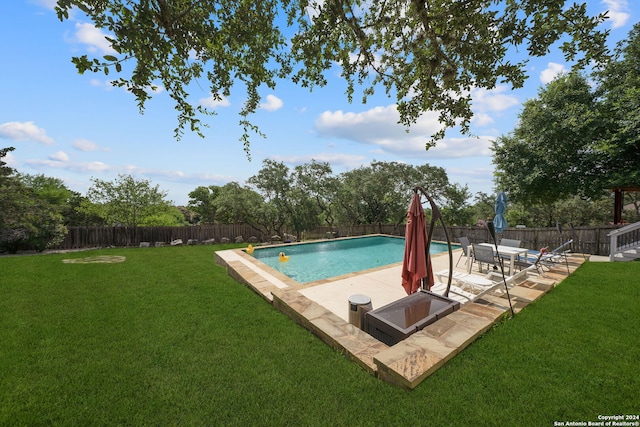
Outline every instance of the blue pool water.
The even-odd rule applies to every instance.
[[[255,258],[302,284],[350,273],[401,262],[404,255],[405,238],[378,236],[358,238],[333,240],[267,248],[256,248],[252,254]],[[447,251],[447,244],[431,242],[430,254],[435,254]],[[279,252],[284,252],[290,259],[286,262],[279,262]]]

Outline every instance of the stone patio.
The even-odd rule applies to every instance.
[[[411,390],[494,325],[510,315],[509,303],[503,289],[487,294],[419,331],[393,346],[386,345],[348,322],[342,312],[338,314],[303,294],[306,289],[338,281],[356,285],[360,282],[369,283],[378,276],[389,282],[390,273],[397,269],[397,282],[391,279],[394,291],[397,287],[402,291],[389,297],[392,301],[405,295],[400,284],[401,264],[369,270],[305,285],[300,284],[265,265],[240,249],[215,252],[215,263],[226,267],[230,276],[249,287],[295,321],[315,334],[325,342],[372,374],[388,382]],[[566,265],[562,263],[541,276],[528,274],[508,290],[515,314],[551,290],[568,275]],[[569,272],[575,271],[584,261],[582,254],[575,254],[569,258]],[[444,262],[444,257],[433,257],[434,269],[440,268],[435,264]],[[346,308],[349,302],[345,299],[342,305]],[[330,302],[322,303],[330,307]],[[454,253],[455,260],[459,253]]]

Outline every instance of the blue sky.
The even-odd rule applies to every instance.
[[[529,77],[524,88],[514,91],[503,85],[491,91],[479,90],[473,92],[475,118],[471,130],[479,139],[463,137],[453,129],[434,149],[424,150],[425,143],[438,126],[436,113],[426,113],[408,133],[399,125],[394,101],[381,94],[372,97],[367,105],[361,105],[357,96],[351,105],[346,100],[344,82],[336,75],[328,75],[329,85],[312,91],[281,81],[275,89],[263,91],[264,103],[252,119],[268,137],[253,137],[249,161],[239,140],[242,131],[238,124],[240,110],[245,97],[241,87],[216,107],[217,116],[204,119],[211,127],[204,129],[205,139],[187,131],[179,143],[173,136],[177,116],[168,95],[160,89],[148,103],[144,115],[139,114],[135,99],[123,89],[113,88],[104,74],[78,75],[70,57],[86,54],[100,57],[111,50],[102,33],[79,13],[63,23],[58,20],[53,9],[54,0],[4,0],[0,6],[0,36],[3,60],[0,69],[0,147],[12,146],[17,148],[4,160],[20,172],[61,178],[70,189],[85,194],[93,178],[110,181],[120,174],[130,174],[139,179],[147,179],[169,193],[168,199],[179,205],[187,204],[189,192],[201,185],[223,185],[231,180],[241,183],[259,171],[265,158],[281,161],[290,167],[316,160],[329,162],[336,174],[376,161],[394,161],[417,165],[426,163],[445,168],[451,182],[468,186],[471,192],[493,193],[490,141],[514,128],[523,102],[536,95],[539,88],[569,67],[557,51],[529,63]],[[593,14],[609,10],[610,19],[602,26],[611,30],[611,46],[627,36],[639,15],[626,0],[588,0],[588,9]],[[191,98],[195,103],[210,98],[205,80],[192,87]]]

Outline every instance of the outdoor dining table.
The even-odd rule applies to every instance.
[[[509,273],[513,274],[516,259],[521,255],[526,259],[528,253],[528,249],[526,248],[513,247],[511,246],[497,245],[498,256],[505,257],[509,257],[510,261],[509,269]],[[478,245],[490,247],[494,250],[494,254],[495,256],[496,247],[495,245],[488,243],[481,243]]]

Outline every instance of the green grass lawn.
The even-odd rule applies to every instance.
[[[558,421],[597,421],[598,415],[640,414],[640,312],[640,263],[587,263],[557,288],[512,319],[498,325],[410,392],[377,380],[268,304],[259,296],[227,276],[225,270],[215,264],[211,245],[139,249],[114,249],[62,254],[0,258],[0,425],[324,425],[328,426],[447,425],[546,426]],[[121,254],[127,261],[113,264],[65,264],[62,259]]]

